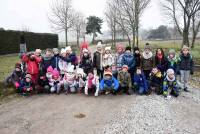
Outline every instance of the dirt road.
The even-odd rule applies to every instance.
[[[138,96],[134,95],[130,96],[122,95],[114,96],[110,95],[106,96],[100,96],[97,98],[91,96],[79,95],[39,95],[26,98],[21,98],[2,105],[0,105],[0,134],[96,134],[109,133],[107,134],[124,133],[128,134],[135,133],[160,133],[167,134],[176,133],[181,134],[185,133],[196,134],[200,133],[200,90],[193,89],[191,93],[182,93],[179,98],[173,98],[167,101],[161,96],[154,95],[146,96]]]

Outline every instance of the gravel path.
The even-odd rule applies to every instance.
[[[147,96],[141,96],[135,95],[129,96],[123,95],[115,96],[109,95],[96,98],[92,96],[77,95],[69,95],[67,96],[63,94],[59,95],[39,95],[26,98],[20,98],[5,104],[0,105],[0,134],[77,134],[103,134],[101,133],[110,134],[136,134],[134,133],[143,134],[147,133],[158,134],[175,134],[173,133],[182,134],[196,134],[200,133],[200,90],[194,89],[189,93],[182,93],[180,97],[169,100],[164,100],[162,96],[153,95]]]

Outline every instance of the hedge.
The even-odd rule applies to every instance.
[[[0,55],[4,54],[19,53],[20,45],[20,39],[22,36],[23,35],[25,39],[27,47],[27,51],[32,51],[38,48],[42,49],[58,47],[58,36],[57,34],[43,33],[24,32],[20,31],[4,30],[3,30],[0,30]]]

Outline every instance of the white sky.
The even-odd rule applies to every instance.
[[[22,27],[27,27],[33,32],[53,32],[50,26],[50,24],[47,17],[48,12],[50,12],[49,6],[52,0],[1,0],[0,3],[0,27],[3,27],[4,29],[21,30],[22,30]],[[94,15],[99,17],[104,18],[104,15],[106,0],[72,0],[74,9],[81,12],[87,17],[91,15]],[[141,27],[144,28],[155,28],[162,24],[166,25],[163,20],[161,11],[159,5],[159,0],[153,0],[148,8],[144,13],[143,17],[141,19]],[[107,24],[105,23],[104,22],[102,31],[108,30]],[[63,41],[63,37],[61,33],[60,36],[60,41]]]

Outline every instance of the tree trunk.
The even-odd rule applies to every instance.
[[[77,45],[79,49],[79,39],[80,37],[78,29],[77,32]]]
[[[66,46],[68,46],[68,29],[65,29],[65,36]]]
[[[189,35],[188,30],[184,29],[186,30],[183,30],[183,41],[182,45],[185,45],[189,47],[189,36],[188,38]]]
[[[133,38],[132,36],[133,39],[132,44],[132,51],[134,49],[135,45],[135,30],[133,28],[132,33]]]
[[[94,44],[95,37],[95,33],[93,33],[92,44]]]

